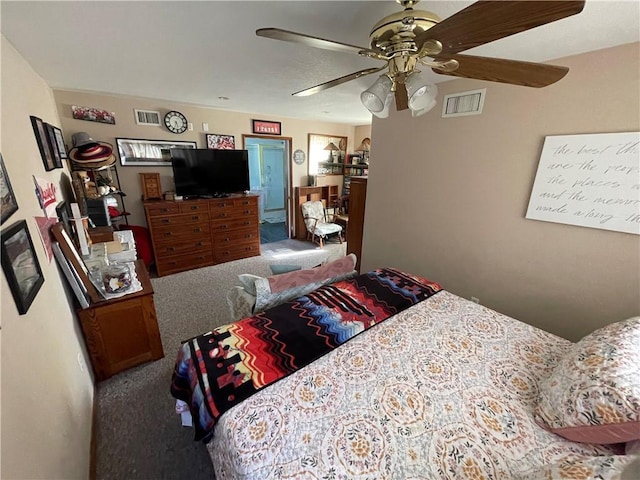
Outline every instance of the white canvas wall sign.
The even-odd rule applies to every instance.
[[[539,220],[635,234],[640,236],[640,132],[592,134],[561,136],[546,136],[526,215],[528,219]]]

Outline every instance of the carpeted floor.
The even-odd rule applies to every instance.
[[[274,242],[284,240],[288,238],[288,234],[285,222],[273,223],[265,222],[260,224],[260,238],[261,244],[265,244]]]
[[[346,243],[340,244],[329,243],[321,250],[311,243],[292,239],[262,245],[262,256],[232,262],[153,279],[154,297],[165,358],[142,365],[123,372],[99,384],[97,388],[98,423],[96,435],[97,447],[97,479],[129,480],[184,479],[196,480],[213,478],[213,469],[204,444],[193,441],[193,430],[180,426],[179,418],[174,412],[175,401],[168,391],[175,359],[181,341],[205,332],[228,321],[228,312],[225,297],[228,290],[237,283],[237,274],[250,273],[263,276],[271,275],[269,264],[293,264],[308,268],[344,255],[346,251]]]

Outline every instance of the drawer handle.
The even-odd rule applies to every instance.
[[[170,219],[164,219],[163,218],[162,223],[166,224],[170,223]]]
[[[245,209],[244,214],[250,214],[251,212],[251,210],[246,210]]]
[[[171,232],[167,232],[163,234],[165,235],[163,236],[168,237],[172,235],[172,234]]]
[[[253,234],[247,234],[246,233],[245,238],[250,239],[248,238],[253,238]]]
[[[225,225],[221,225],[220,228],[223,229],[227,229],[228,227],[228,225],[224,224]]]
[[[191,219],[194,220],[198,220],[199,218],[199,216],[192,216]]]
[[[227,205],[227,204],[223,202],[223,203],[218,204],[221,206],[219,207],[226,207]]]
[[[225,218],[229,215],[226,213],[221,213],[220,216],[221,218]]]
[[[160,211],[164,213],[166,213],[170,210],[167,208],[162,208]]]
[[[167,251],[171,252],[175,251],[175,248],[173,247],[169,247],[168,246]]]
[[[243,201],[243,205],[248,205],[251,203],[248,201]]]
[[[173,261],[173,262],[168,263],[173,266],[177,265],[177,262]]]
[[[227,237],[226,236],[223,240],[222,238],[222,242],[228,242],[231,240]]]
[[[202,242],[198,242],[194,245],[198,246],[202,246],[204,244]]]
[[[249,225],[252,223],[250,221],[246,221],[245,220],[244,225]]]
[[[194,227],[193,232],[198,233],[202,231],[201,228],[195,228]]]
[[[189,208],[193,211],[194,210],[198,210],[198,206],[192,206]]]

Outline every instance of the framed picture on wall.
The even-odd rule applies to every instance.
[[[272,121],[256,120],[252,120],[252,133],[258,134],[281,135],[281,122]]]
[[[50,171],[56,168],[54,157],[50,144],[47,131],[44,122],[38,117],[34,116],[30,116],[31,121],[39,151],[46,171]]]
[[[45,128],[47,132],[47,137],[52,156],[53,156],[53,162],[56,168],[63,168],[62,159],[59,151],[54,126],[45,122]]]
[[[17,202],[5,167],[3,158],[0,152],[0,191],[1,213],[1,223],[3,223],[14,213],[18,210]]]
[[[208,149],[235,149],[235,137],[232,135],[206,134],[206,143]]]
[[[116,142],[120,159],[121,166],[165,166],[172,167],[170,148],[197,148],[196,142],[186,141],[175,141],[151,140],[124,138],[116,138]]]
[[[26,314],[41,287],[44,282],[44,278],[36,254],[30,234],[25,220],[20,220],[1,233],[0,249],[2,265],[5,276],[20,315]]]

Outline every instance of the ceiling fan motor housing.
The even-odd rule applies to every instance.
[[[431,12],[408,8],[403,11],[385,17],[375,24],[372,29],[370,35],[370,47],[374,50],[382,50],[382,52],[390,54],[396,53],[397,54],[407,50],[412,50],[414,53],[417,49],[414,40],[415,36],[429,29],[441,21],[437,15]]]

